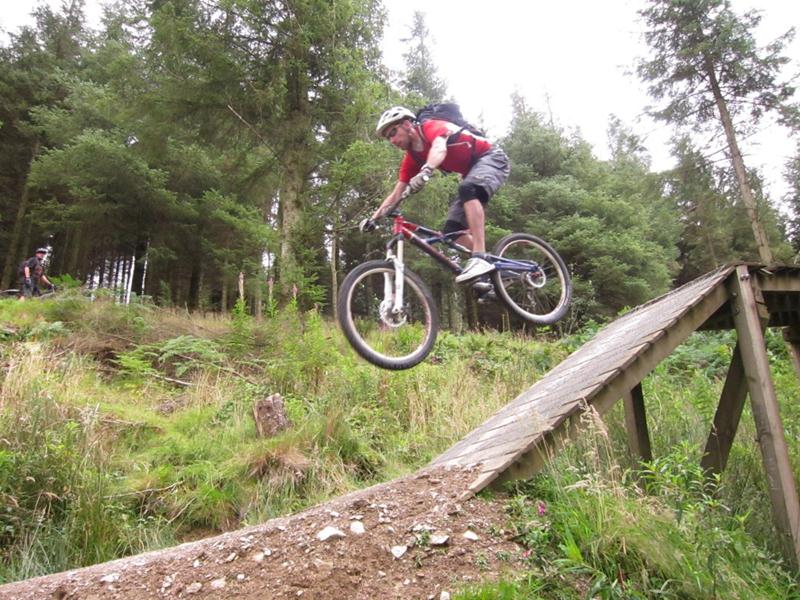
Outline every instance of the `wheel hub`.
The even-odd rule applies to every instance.
[[[393,308],[393,301],[385,300],[381,302],[379,309],[379,315],[382,322],[387,326],[393,328],[398,328],[407,323],[407,316],[405,312],[402,308],[396,311]]]
[[[545,286],[547,281],[547,277],[544,271],[540,268],[535,271],[524,274],[524,279],[525,283],[529,286],[537,289],[541,288]]]

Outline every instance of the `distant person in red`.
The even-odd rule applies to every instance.
[[[443,231],[445,233],[468,229],[469,233],[457,241],[472,250],[472,255],[456,279],[459,283],[472,280],[493,270],[494,266],[485,260],[485,223],[484,206],[505,182],[510,172],[509,161],[504,151],[484,138],[447,121],[433,119],[418,123],[415,114],[407,108],[397,106],[385,111],[378,122],[376,132],[406,153],[401,163],[397,184],[373,215],[372,219],[380,218],[385,210],[396,203],[408,186],[413,193],[421,190],[435,169],[461,174],[462,180],[458,189],[458,196],[451,203]],[[455,139],[447,140],[458,133]]]
[[[20,265],[19,274],[20,278],[19,285],[19,299],[24,300],[33,296],[37,296],[41,295],[39,287],[40,282],[44,282],[50,289],[54,288],[53,284],[50,282],[44,273],[44,268],[43,261],[48,251],[46,248],[38,248],[34,256],[26,260]]]

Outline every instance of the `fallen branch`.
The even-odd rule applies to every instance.
[[[104,496],[104,499],[111,499],[135,496],[139,496],[153,493],[169,491],[176,488],[184,482],[182,480],[165,487],[159,488],[149,488],[147,489],[121,493]]]
[[[185,387],[192,387],[193,383],[161,375],[154,373],[147,373],[148,376],[171,383]]]

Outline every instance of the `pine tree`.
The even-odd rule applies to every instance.
[[[640,77],[649,84],[649,92],[657,100],[665,100],[666,104],[651,112],[657,118],[680,126],[687,125],[705,129],[722,126],[741,199],[745,205],[761,261],[772,263],[773,257],[737,138],[746,133],[768,112],[776,113],[783,123],[794,126],[798,124],[797,107],[789,103],[795,88],[780,80],[780,69],[790,60],[781,54],[794,33],[792,29],[763,49],[757,46],[753,33],[760,21],[759,15],[752,11],[740,16],[733,12],[728,0],[650,0],[649,5],[640,12],[648,28],[644,35],[653,55],[648,59],[639,61],[637,71]]]
[[[414,11],[409,37],[400,41],[409,45],[408,51],[403,54],[406,68],[402,84],[402,88],[405,93],[415,99],[420,99],[425,102],[440,102],[446,97],[446,83],[439,77],[435,63],[429,47],[429,31],[425,22],[425,15],[420,11]]]
[[[789,189],[784,199],[792,211],[793,215],[789,224],[790,232],[790,239],[793,247],[796,253],[800,253],[800,146],[798,146],[795,156],[786,163],[784,173]]]
[[[30,250],[47,242],[48,232],[41,230],[30,212],[31,199],[28,179],[31,165],[47,143],[41,131],[34,125],[32,116],[40,110],[59,106],[67,94],[65,82],[83,68],[82,48],[86,47],[89,39],[84,26],[83,1],[77,0],[63,6],[62,12],[56,12],[43,5],[34,10],[35,24],[9,36],[12,41],[8,47],[0,48],[0,177],[0,252],[4,257],[0,285],[8,287],[16,265]]]

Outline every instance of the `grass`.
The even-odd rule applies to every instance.
[[[239,312],[226,320],[213,316],[207,319],[144,305],[124,307],[105,301],[90,302],[77,296],[62,295],[48,302],[0,302],[0,320],[4,324],[0,456],[15,458],[0,462],[3,499],[21,507],[1,523],[5,533],[0,540],[0,581],[9,581],[96,562],[251,523],[303,508],[344,492],[413,471],[423,465],[526,386],[541,371],[537,359],[556,360],[557,350],[509,335],[443,336],[434,361],[402,374],[378,370],[356,358],[336,329],[315,313],[300,314],[293,306],[260,323]],[[293,428],[271,439],[258,439],[251,414],[254,401],[275,392],[282,394]],[[92,532],[90,521],[119,524],[118,530]],[[21,427],[19,421],[38,414],[35,426]],[[50,551],[58,538],[61,549]]]
[[[3,336],[0,408],[0,504],[12,508],[0,516],[0,581],[9,581],[85,565],[269,519],[420,468],[524,389],[589,337],[596,325],[560,341],[539,341],[508,334],[441,334],[430,360],[406,372],[381,371],[357,359],[335,327],[314,312],[302,314],[291,306],[259,323],[238,310],[230,317],[193,315],[141,305],[128,307],[66,295],[44,302],[0,301]],[[622,411],[617,407],[603,420],[587,419],[586,434],[541,475],[510,490],[509,524],[526,553],[502,558],[516,573],[515,579],[464,590],[461,598],[585,598],[790,597],[798,588],[778,562],[751,415],[746,410],[725,476],[710,489],[697,466],[734,341],[727,333],[695,335],[643,382],[655,460],[638,473],[626,450]],[[778,336],[768,337],[788,437],[800,430],[797,380]],[[251,413],[254,401],[276,392],[282,394],[293,427],[270,440],[257,437]],[[796,466],[798,445],[790,444]]]
[[[698,464],[733,343],[730,334],[695,334],[679,351],[663,363],[644,383],[649,425],[656,458],[638,470],[625,448],[624,416],[619,406],[602,420],[586,415],[579,439],[546,467],[543,473],[510,489],[509,527],[528,550],[518,560],[517,578],[464,590],[455,597],[462,600],[484,598],[748,598],[780,599],[800,597],[800,580],[779,559],[752,418],[746,408],[727,469],[718,480],[708,481]],[[778,335],[769,334],[773,371],[788,438],[795,428],[797,380]],[[796,480],[800,477],[796,444],[790,444]]]

